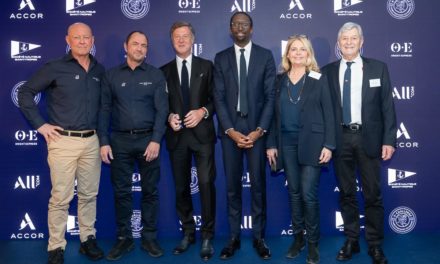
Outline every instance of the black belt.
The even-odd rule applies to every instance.
[[[147,134],[152,132],[154,130],[152,129],[133,129],[135,130],[131,130],[119,131],[117,132],[131,134],[133,135],[142,134]]]
[[[87,138],[92,136],[95,135],[96,131],[95,130],[84,132],[80,132],[65,130],[61,131],[58,131],[59,134],[66,136],[74,137]]]
[[[352,131],[360,131],[362,129],[362,125],[356,124],[350,124],[348,125],[342,124],[342,127],[345,129]]]
[[[247,118],[248,114],[245,114],[241,112],[237,111],[237,115],[242,118]]]

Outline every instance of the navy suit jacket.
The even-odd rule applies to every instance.
[[[330,93],[326,77],[321,75],[319,79],[311,77],[307,73],[301,98],[299,108],[300,113],[299,118],[298,153],[298,157],[299,163],[303,165],[318,166],[320,153],[323,147],[334,150],[336,145],[335,138],[335,123],[332,102],[330,97]],[[275,116],[267,139],[266,148],[278,148],[278,154],[277,169],[283,169],[282,158],[281,126],[280,113],[280,101],[281,87],[287,80],[287,74],[284,73],[277,76],[275,85],[276,92]]]
[[[213,65],[211,61],[194,56],[192,56],[191,74],[190,81],[190,110],[192,110],[204,107],[208,110],[209,114],[207,119],[203,118],[197,126],[191,129],[196,138],[200,143],[204,144],[216,141],[213,117],[214,113],[213,92],[213,88],[214,84],[213,79]],[[185,115],[184,108],[183,99],[181,91],[179,78],[176,61],[175,59],[161,67],[167,81],[167,85],[169,96],[169,113],[178,113],[182,121],[183,121]],[[175,132],[167,123],[166,140],[168,149],[174,149],[176,146],[182,133],[182,130]]]
[[[248,115],[247,120],[249,129],[254,130],[259,127],[266,131],[270,126],[271,120],[273,115],[274,99],[275,92],[274,83],[276,72],[274,60],[271,51],[255,44],[252,44],[251,52],[249,62],[247,79],[248,83]],[[237,110],[239,86],[238,72],[234,47],[233,46],[216,54],[214,63],[215,67],[214,76],[215,85],[214,94],[214,98],[217,114],[219,121],[219,135],[225,135],[225,129],[234,128],[237,117]]]
[[[382,152],[382,145],[388,145],[395,146],[397,129],[396,124],[396,119],[389,73],[386,64],[378,60],[366,58],[362,58],[363,62],[362,99],[361,120],[362,118],[362,132],[363,147],[367,155],[371,157],[380,157]],[[341,96],[339,80],[339,71],[340,61],[335,61],[325,66],[322,70],[328,77],[331,94],[335,111],[337,143],[336,155],[338,155],[338,150],[341,143],[342,145],[342,111]],[[377,83],[376,79],[380,79],[380,84]],[[375,79],[374,83],[370,82]]]

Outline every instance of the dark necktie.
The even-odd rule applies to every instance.
[[[343,104],[343,123],[347,125],[351,123],[351,71],[350,66],[354,63],[352,62],[346,62],[347,66],[347,67],[344,74],[343,91],[343,100],[342,98]]]
[[[184,106],[185,115],[189,110],[189,76],[188,71],[186,65],[187,60],[183,60],[182,64],[181,77],[181,88]]]
[[[247,115],[248,114],[248,110],[247,89],[247,78],[246,61],[244,55],[244,53],[245,49],[240,49],[241,54],[240,57],[240,84],[239,82],[240,88],[239,86],[240,92],[240,111],[243,115]]]

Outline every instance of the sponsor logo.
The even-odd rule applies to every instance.
[[[16,61],[37,61],[41,59],[41,55],[29,55],[25,54],[32,50],[36,49],[41,47],[41,45],[30,43],[18,41],[11,40],[11,50],[10,55],[11,53],[11,58],[15,60]]]
[[[199,14],[200,12],[200,7],[201,9],[200,2],[202,0],[178,0],[178,6],[179,8],[178,13],[191,14]]]
[[[18,177],[14,185],[14,190],[16,189],[20,189],[27,190],[36,189],[40,184],[40,176],[38,175],[27,175],[26,177],[18,176]]]
[[[393,93],[392,91],[393,98],[397,99],[398,100],[410,100],[415,94],[415,90],[414,86],[401,86],[400,88],[396,87],[393,88]]]
[[[128,18],[134,20],[143,18],[149,12],[150,6],[149,0],[122,0],[121,3],[121,10],[124,15]]]
[[[355,5],[359,4],[363,2],[362,0],[334,0],[334,13],[338,15],[339,16],[358,16],[362,14],[364,12],[361,10],[353,10],[351,7]]]
[[[415,4],[413,0],[388,0],[387,5],[387,10],[388,12],[393,18],[401,20],[409,18],[413,13],[415,8]]]
[[[250,176],[249,172],[246,172],[242,177],[242,187],[245,188],[249,188],[251,187]]]
[[[193,195],[199,192],[198,182],[197,171],[196,167],[192,167],[191,170],[191,180],[190,187],[192,196]]]
[[[78,217],[73,215],[68,215],[67,222],[67,227],[66,225],[67,230],[67,234],[68,233],[73,236],[78,236],[80,233],[78,221]]]
[[[38,141],[37,130],[26,130],[28,131],[22,130],[17,130],[14,135],[16,141],[15,142],[15,146],[36,146],[38,145]]]
[[[18,83],[12,88],[11,95],[12,102],[16,105],[15,106],[19,107],[18,96],[18,91],[23,84],[27,82],[26,81],[22,81]],[[35,104],[38,104],[41,98],[41,93],[39,93],[34,96],[34,100]]]
[[[142,187],[140,185],[141,181],[141,177],[140,173],[133,173],[132,176],[132,191],[135,192],[140,192],[142,191]]]
[[[19,20],[23,19],[28,20],[43,19],[44,17],[43,13],[35,12],[36,10],[35,6],[32,1],[33,0],[21,0],[18,9],[19,12],[10,14],[9,19],[14,20]]]
[[[397,140],[396,147],[399,148],[417,148],[419,147],[419,143],[415,141],[413,141],[411,136],[403,122],[402,122],[398,128],[397,131]]]
[[[335,56],[339,59],[343,58],[342,57],[342,54],[338,44],[338,42],[336,42],[335,47]],[[359,52],[362,57],[363,54],[363,48],[362,46]]]
[[[339,230],[340,231],[344,231],[344,223],[341,212],[340,211],[336,211],[335,214],[335,228]],[[361,221],[360,228],[363,229],[365,228],[365,225],[361,223],[365,217],[364,215],[360,215],[359,218]]]
[[[357,192],[362,192],[362,188],[359,184],[359,182],[357,178],[356,180],[356,188]],[[334,192],[340,192],[339,188],[337,185],[334,189]]]
[[[415,227],[417,222],[417,218],[415,212],[411,209],[407,207],[403,206],[401,206],[396,208],[390,213],[389,218],[389,224],[392,230],[397,233],[402,234],[406,234],[412,231]]]
[[[10,239],[16,239],[20,240],[23,239],[27,240],[34,239],[43,239],[45,234],[37,232],[37,229],[34,223],[28,213],[25,213],[25,214],[22,220],[21,220],[19,228],[17,233],[12,233],[10,237]]]
[[[95,56],[96,52],[96,47],[97,46],[93,45],[89,53],[94,56]],[[71,48],[68,44],[66,47],[66,55],[71,49]]]
[[[91,4],[96,2],[96,0],[66,0],[66,13],[70,15],[71,16],[91,16],[97,12],[94,10],[84,10],[84,6]]]
[[[417,174],[416,172],[406,171],[397,169],[393,169],[389,168],[388,171],[388,185],[394,189],[395,188],[413,188],[418,184],[415,182],[408,182],[408,178]]]
[[[202,223],[202,219],[201,215],[194,215],[193,217],[195,224],[195,230],[198,231],[201,229]],[[179,230],[182,231],[183,231],[183,226],[181,221],[179,219],[179,227],[180,225]]]
[[[198,56],[202,54],[203,52],[203,44],[199,43],[194,43],[193,46],[193,54],[194,56]]]
[[[242,0],[240,4],[239,1],[241,0],[234,0],[234,2],[231,8],[231,11],[229,12],[246,12],[250,13],[251,11],[255,9],[256,5],[256,0]]]
[[[412,54],[413,50],[413,43],[411,42],[401,42],[403,43],[398,42],[394,42],[390,45],[391,55],[389,56],[393,57],[397,57],[410,58],[414,56]]]
[[[281,42],[281,57],[283,56],[288,42],[289,41],[283,40]]]
[[[247,216],[243,216],[241,227],[242,230],[251,230],[252,228],[252,216],[248,215]]]
[[[132,234],[133,238],[139,238],[141,237],[141,233],[143,228],[141,220],[141,210],[133,210],[133,213],[131,218],[131,222]]]
[[[279,18],[282,19],[312,19],[312,15],[313,14],[304,12],[304,7],[302,4],[301,0],[290,0],[290,3],[288,9],[286,13],[282,13]]]

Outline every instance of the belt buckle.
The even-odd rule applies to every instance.
[[[354,131],[358,131],[360,129],[360,125],[358,124],[350,124],[349,127],[350,130]]]

